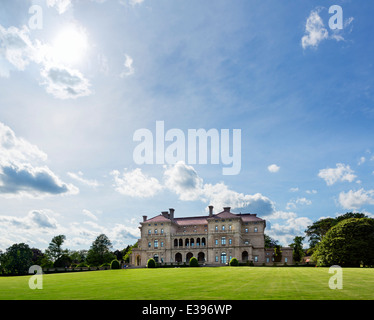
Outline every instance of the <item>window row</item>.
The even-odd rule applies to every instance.
[[[204,237],[202,239],[198,238],[197,237],[196,242],[194,238],[179,239],[174,239],[174,247],[184,247],[182,246],[188,247],[192,247],[196,246],[197,247],[201,247],[206,245],[206,241]]]
[[[154,234],[158,234],[158,229],[154,229]],[[152,234],[152,230],[150,229],[148,229],[148,234]],[[162,228],[160,231],[160,234],[164,234],[164,230]]]

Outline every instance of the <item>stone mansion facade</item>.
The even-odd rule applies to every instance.
[[[191,257],[196,257],[200,264],[215,265],[227,265],[233,256],[240,262],[253,262],[254,265],[273,264],[274,262],[292,264],[292,248],[282,248],[282,256],[280,261],[274,259],[274,250],[265,248],[264,243],[264,232],[266,225],[266,221],[255,214],[245,213],[233,214],[230,207],[224,207],[222,212],[213,214],[213,206],[209,206],[209,215],[193,217],[174,217],[174,209],[170,209],[154,217],[150,218],[143,216],[143,220],[140,224],[141,238],[138,242],[138,247],[133,249],[130,258],[130,264],[136,266],[145,266],[149,258],[154,258],[156,262],[169,264],[188,263]]]

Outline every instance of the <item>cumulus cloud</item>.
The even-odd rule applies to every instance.
[[[86,209],[83,209],[82,212],[83,214],[91,219],[96,221],[98,220],[97,216],[90,211]]]
[[[68,10],[71,5],[71,0],[46,0],[46,3],[48,7],[53,7],[57,10],[59,14],[62,14]]]
[[[327,29],[326,29],[322,19],[319,14],[325,8],[319,7],[310,12],[310,14],[306,21],[305,30],[305,35],[302,37],[301,42],[303,49],[310,47],[317,48],[321,41],[331,39],[337,41],[344,41],[343,32],[343,26],[338,29],[331,30],[331,34],[330,35]],[[347,27],[353,22],[354,18],[351,17],[344,20],[344,29],[348,29]],[[352,32],[352,25],[348,31],[348,32]]]
[[[312,203],[312,201],[303,197],[304,198],[299,198],[292,200],[287,203],[286,208],[288,210],[292,209],[296,209],[298,205],[311,205]]]
[[[347,192],[341,192],[339,195],[339,203],[344,209],[353,210],[357,210],[366,204],[370,205],[374,205],[374,190],[369,190],[367,191],[362,188],[356,191],[350,190]]]
[[[329,186],[339,181],[343,182],[344,181],[352,182],[358,176],[354,175],[354,171],[351,169],[349,165],[345,165],[340,163],[336,163],[336,168],[331,168],[321,169],[318,174],[318,178],[319,177],[325,180],[326,184]]]
[[[0,195],[11,197],[16,196],[41,197],[46,195],[69,194],[75,194],[80,191],[73,185],[62,182],[59,177],[43,164],[47,159],[47,155],[36,146],[21,138],[16,137],[15,133],[6,125],[0,123]]]
[[[136,197],[145,198],[152,197],[156,194],[163,189],[163,187],[156,178],[150,177],[142,173],[141,169],[137,168],[136,170],[130,171],[125,170],[122,174],[117,170],[112,170],[111,174],[114,178],[114,186],[116,191],[124,195],[132,197]]]
[[[0,25],[0,76],[8,77],[12,68],[22,71],[32,62],[40,66],[40,73],[42,78],[41,85],[45,87],[47,92],[57,98],[62,99],[73,99],[91,94],[89,81],[84,77],[82,73],[77,70],[68,67],[56,61],[53,56],[53,51],[50,45],[37,40],[31,40],[29,28],[25,26],[19,28],[12,26],[7,29]],[[50,1],[56,5],[65,1]]]
[[[275,164],[271,164],[273,165],[269,165],[267,168],[269,172],[275,173],[279,171],[280,167]]]
[[[181,200],[190,201],[196,200],[201,197],[202,193],[203,180],[198,175],[194,168],[191,166],[185,164],[181,161],[172,166],[171,166],[164,171],[165,182],[165,186],[170,190],[174,191],[179,196]]]
[[[311,47],[317,47],[321,41],[328,38],[328,32],[326,28],[325,29],[324,24],[319,14],[319,10],[312,10],[308,18],[307,19],[305,27],[305,34],[302,38],[301,43],[302,41],[302,46],[304,49],[310,46]]]
[[[60,99],[74,99],[80,97],[87,96],[91,94],[89,81],[77,70],[72,69],[62,66],[53,66],[51,67],[46,67],[41,70],[41,74],[44,80],[41,84],[45,86],[47,92]]]

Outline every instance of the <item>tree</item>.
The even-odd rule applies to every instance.
[[[264,235],[265,248],[274,248],[277,244],[278,246],[278,240],[276,240],[265,234]]]
[[[293,247],[293,258],[294,262],[300,262],[304,256],[303,244],[301,243],[304,241],[305,237],[297,236],[293,239],[293,243],[289,245],[292,249]]]
[[[87,264],[95,266],[99,266],[105,263],[109,263],[114,259],[116,258],[115,255],[110,252],[112,245],[109,239],[105,234],[101,234],[94,240],[88,252],[87,257]]]
[[[374,265],[374,219],[368,218],[349,218],[341,221],[330,229],[322,240],[317,246],[312,258],[319,265],[327,266],[329,265],[350,266],[370,265]]]
[[[53,261],[55,261],[59,259],[63,254],[67,254],[68,252],[68,250],[63,250],[62,247],[63,242],[66,240],[66,236],[64,235],[60,235],[53,237],[48,247],[45,252],[51,259]]]
[[[282,249],[281,245],[275,245],[274,248],[274,262],[280,262],[282,258],[282,252],[281,248]]]
[[[350,212],[339,216],[335,218],[329,218],[321,219],[315,222],[305,230],[306,236],[309,237],[309,244],[310,248],[309,253],[313,253],[316,245],[321,242],[324,237],[329,230],[340,222],[346,219],[353,218],[367,218],[366,214],[360,213],[354,213]]]
[[[2,255],[1,260],[3,270],[7,274],[20,275],[27,274],[29,269],[32,264],[33,253],[29,246],[24,243],[15,244],[5,250],[7,251]]]

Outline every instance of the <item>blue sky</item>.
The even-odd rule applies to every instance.
[[[0,250],[18,242],[44,249],[55,234],[67,235],[66,247],[73,249],[88,248],[98,234],[106,233],[117,250],[134,243],[139,236],[137,227],[142,215],[152,216],[173,207],[177,216],[193,216],[206,214],[208,205],[213,205],[218,213],[223,206],[232,206],[232,212],[252,212],[267,220],[267,234],[287,245],[314,221],[352,211],[374,215],[374,154],[373,135],[374,107],[373,70],[374,44],[372,36],[374,7],[369,1],[213,1],[102,0],[80,1],[60,0],[2,1],[0,11]],[[177,129],[187,135],[189,129],[241,130],[241,169],[238,175],[222,175],[223,163],[191,164],[186,161],[173,164],[137,164],[132,157],[138,143],[132,139],[138,129],[148,129],[155,137],[156,121],[163,121],[166,130]],[[342,10],[342,29],[331,29],[329,7],[338,4]]]

